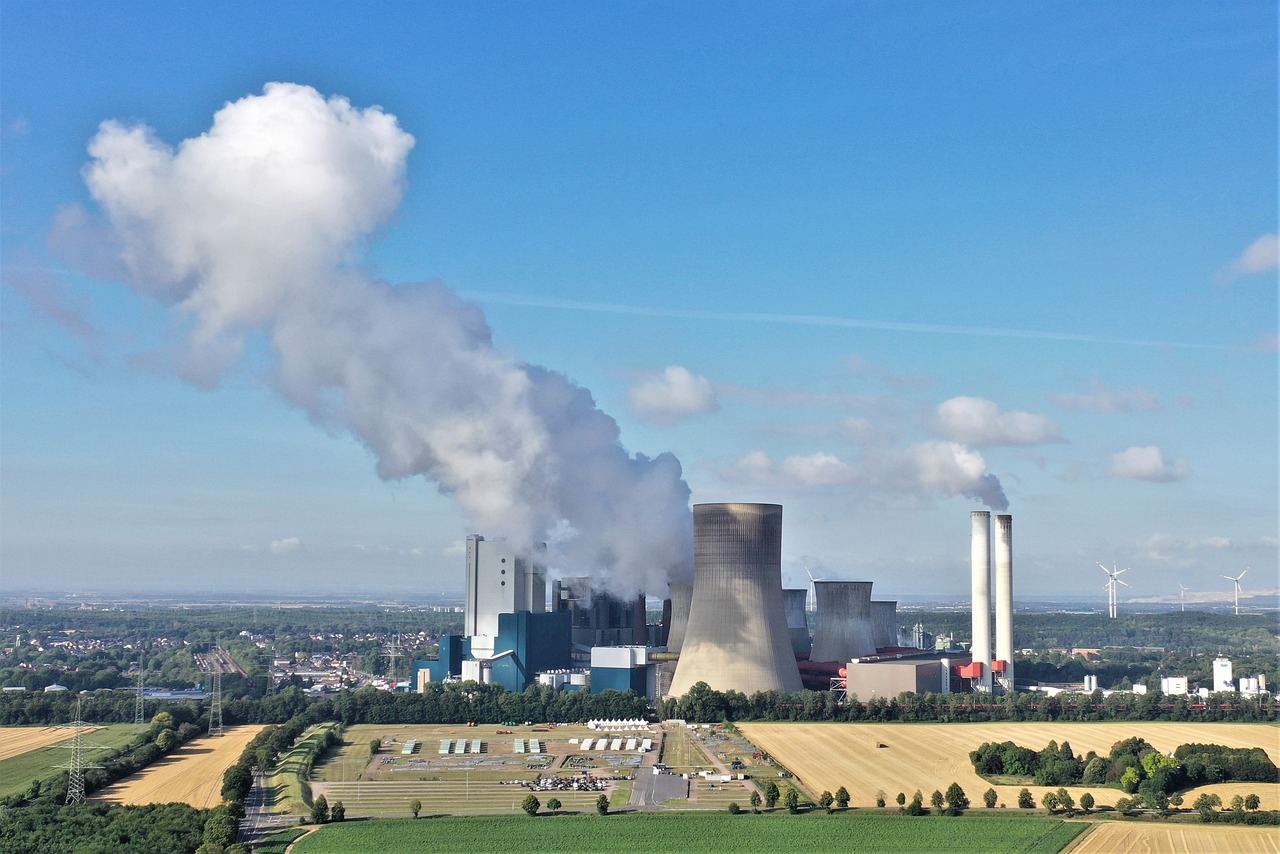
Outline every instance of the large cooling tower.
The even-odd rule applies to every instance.
[[[1013,614],[1012,519],[1011,515],[996,515],[994,555],[996,611],[995,620],[995,659],[1006,662],[1003,680],[1006,690],[1013,690],[1013,645],[1012,630]]]
[[[758,691],[800,691],[802,686],[788,631],[781,584],[782,506],[770,504],[727,503],[694,505],[695,578],[689,618],[677,666],[668,696],[684,695],[699,680],[720,691],[738,691],[750,695]]]
[[[809,658],[812,644],[807,622],[806,607],[808,592],[807,588],[801,589],[784,589],[784,606],[793,652],[798,658]]]
[[[897,647],[899,645],[896,607],[897,601],[871,601],[871,612],[874,642],[877,648]]]
[[[972,511],[971,516],[972,533],[971,538],[972,636],[971,653],[973,663],[982,665],[983,674],[979,681],[980,685],[990,688],[991,682],[990,673],[991,651],[990,622],[991,616],[990,585],[990,511]]]
[[[693,584],[685,582],[669,582],[671,609],[671,620],[668,627],[667,650],[672,653],[680,653],[687,627],[693,590]]]
[[[810,658],[814,661],[834,661],[847,662],[854,658],[876,654],[876,646],[872,624],[870,596],[873,582],[847,581],[814,581],[817,610],[817,622]]]

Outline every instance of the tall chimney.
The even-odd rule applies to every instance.
[[[990,690],[991,639],[990,634],[991,611],[990,590],[991,551],[990,544],[990,511],[973,511],[971,515],[972,531],[971,543],[972,599],[972,644],[971,648],[972,662],[982,664],[983,675],[980,680],[980,688]]]
[[[1008,692],[1013,690],[1013,648],[1012,629],[1013,616],[1012,515],[996,515],[996,532],[994,550],[996,604],[995,629],[995,658],[1005,662],[1004,683]]]

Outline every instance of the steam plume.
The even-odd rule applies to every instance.
[[[690,494],[675,456],[628,455],[614,420],[597,408],[590,393],[555,371],[519,362],[494,348],[483,313],[437,282],[393,285],[370,278],[356,266],[365,240],[399,205],[412,138],[381,108],[358,109],[341,97],[324,98],[309,86],[274,83],[217,111],[211,129],[170,149],[147,128],[105,121],[90,144],[85,176],[91,194],[108,215],[132,287],[173,305],[191,324],[185,367],[190,381],[210,386],[243,357],[247,337],[264,335],[274,355],[276,388],[328,428],[348,429],[374,453],[381,478],[424,475],[457,500],[476,531],[509,537],[519,549],[551,537],[552,553],[576,571],[589,571],[619,593],[662,592],[670,570],[686,570],[691,553]]]

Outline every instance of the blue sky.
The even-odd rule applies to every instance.
[[[332,388],[282,387],[278,333],[301,323],[289,275],[270,323],[247,319],[226,333],[244,348],[231,360],[192,347],[201,314],[165,288],[205,288],[199,277],[166,283],[117,259],[120,242],[163,256],[173,247],[107,226],[108,213],[141,204],[138,187],[86,183],[100,122],[149,126],[164,149],[208,133],[229,103],[239,115],[270,104],[266,83],[297,83],[295,104],[334,105],[342,97],[364,118],[393,116],[404,155],[376,179],[355,179],[352,200],[369,206],[368,223],[343,233],[341,259],[318,275],[396,284],[434,281],[484,310],[496,365],[524,381],[523,362],[565,374],[616,421],[627,452],[678,457],[693,501],[771,501],[785,504],[784,576],[874,580],[877,597],[967,591],[968,513],[1002,491],[1015,518],[1016,594],[1105,595],[1095,560],[1131,567],[1129,597],[1177,596],[1179,584],[1224,596],[1246,565],[1256,588],[1277,586],[1277,26],[1275,4],[661,4],[126,4],[119,8],[14,1],[0,6],[0,247],[3,257],[0,441],[0,588],[457,591],[462,581],[458,543],[492,514],[465,467],[401,467]],[[163,187],[147,233],[197,234],[217,217],[192,205],[231,183],[211,166],[198,193]],[[437,360],[410,314],[376,363],[418,389]],[[589,541],[589,494],[519,505],[537,529],[567,512],[578,543]],[[287,201],[246,236],[299,233],[322,206]],[[626,508],[599,522],[598,540],[623,552],[650,533]],[[208,248],[240,294],[254,293],[257,255]],[[312,377],[353,330],[310,327],[306,365]],[[435,425],[457,401],[431,397],[404,405]],[[464,316],[466,309],[426,298],[425,320]],[[563,460],[576,442],[542,423]],[[531,407],[556,394],[534,380]],[[306,242],[307,265],[328,251]]]

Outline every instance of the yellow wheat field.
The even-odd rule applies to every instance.
[[[1231,826],[1227,825],[1177,824],[1142,822],[1107,822],[1098,823],[1066,850],[1063,854],[1280,854],[1280,833],[1273,828]]]
[[[0,761],[19,755],[71,738],[74,732],[69,728],[49,727],[1,727],[0,732]],[[100,729],[100,727],[83,728],[82,733],[87,734]]]
[[[221,789],[224,772],[236,762],[245,747],[264,726],[239,726],[226,728],[224,736],[215,738],[205,737],[196,739],[139,772],[94,794],[93,800],[130,805],[140,805],[179,802],[188,804],[198,809],[210,808],[222,803]]]
[[[993,786],[975,773],[967,754],[985,742],[1010,741],[1040,751],[1050,741],[1068,741],[1077,756],[1092,751],[1105,755],[1116,741],[1139,736],[1165,754],[1185,743],[1214,743],[1234,747],[1261,747],[1280,764],[1280,728],[1264,724],[1132,722],[1118,723],[1031,723],[917,724],[824,724],[750,723],[738,724],[745,736],[792,772],[814,796],[846,786],[854,806],[872,806],[879,791],[892,804],[897,793],[904,792],[909,799],[918,788],[928,804],[930,794],[957,781],[975,805],[981,805],[981,795],[987,788],[995,788],[1000,803],[1015,807],[1020,786]],[[1280,809],[1280,783],[1235,783],[1210,786],[1184,794],[1188,807],[1201,791],[1218,793],[1226,804],[1234,794],[1258,793],[1264,809]],[[1099,805],[1111,805],[1124,793],[1107,787],[1067,787],[1077,802],[1083,792],[1090,791]],[[1048,788],[1029,786],[1037,805]]]

